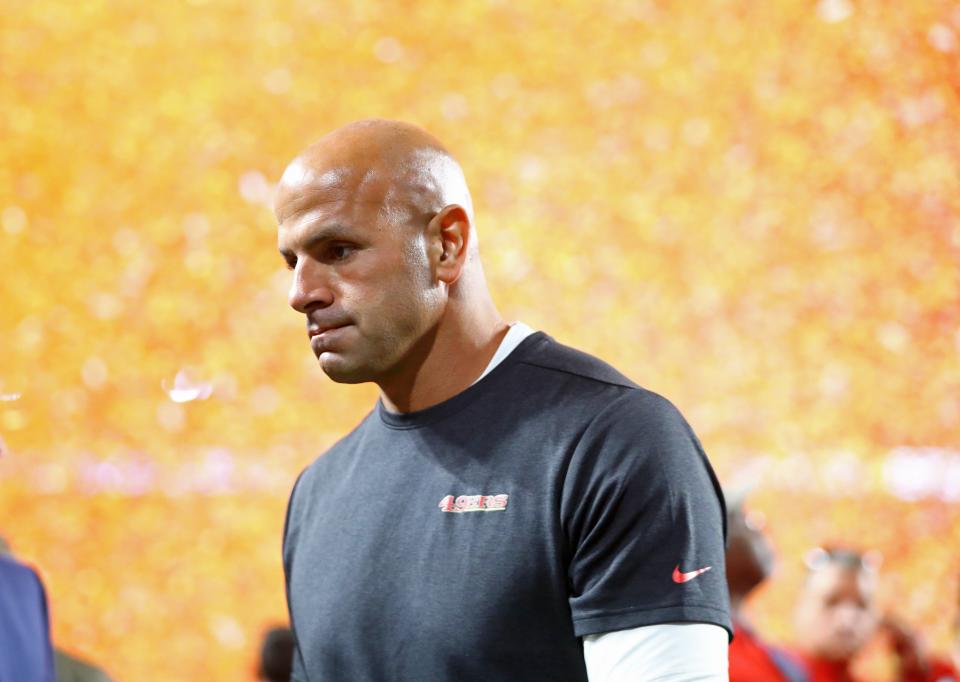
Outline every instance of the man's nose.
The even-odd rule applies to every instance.
[[[325,308],[333,302],[333,296],[326,273],[326,269],[323,265],[307,259],[301,259],[294,268],[292,280],[288,298],[289,305],[295,310],[301,313],[306,313],[310,308],[317,307]]]

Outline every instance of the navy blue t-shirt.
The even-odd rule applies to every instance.
[[[697,438],[673,404],[638,386],[605,363],[538,333],[529,337],[482,380],[445,402],[415,413],[391,414],[380,404],[357,428],[306,469],[296,483],[288,508],[283,555],[289,609],[297,644],[293,679],[302,682],[413,680],[586,681],[581,636],[661,623],[698,622],[717,624],[731,631],[724,566],[724,512],[721,490]]]

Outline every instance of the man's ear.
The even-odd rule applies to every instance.
[[[445,207],[432,218],[428,226],[428,234],[432,243],[430,249],[432,264],[437,278],[449,285],[457,281],[462,273],[467,257],[469,243],[472,238],[472,227],[468,213],[461,205],[452,204]]]

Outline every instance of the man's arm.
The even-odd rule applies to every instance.
[[[728,633],[718,625],[703,623],[682,623],[653,625],[583,637],[584,655],[589,682],[635,682],[640,679],[646,682],[726,682],[728,678]]]
[[[698,441],[676,408],[654,393],[638,392],[622,396],[595,419],[578,443],[565,483],[564,516],[572,553],[568,571],[571,581],[571,607],[575,634],[583,637],[585,662],[590,682],[617,682],[629,680],[696,681],[727,680],[727,654],[730,626],[724,564],[724,511],[721,491]]]

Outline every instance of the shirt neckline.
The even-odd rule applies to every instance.
[[[380,398],[377,402],[376,411],[380,419],[386,426],[396,429],[410,429],[422,427],[448,417],[464,408],[485,393],[504,376],[506,369],[515,363],[526,350],[547,337],[545,333],[537,331],[529,335],[520,342],[515,349],[496,366],[474,383],[459,393],[440,403],[421,410],[405,413],[398,413],[387,410]]]

